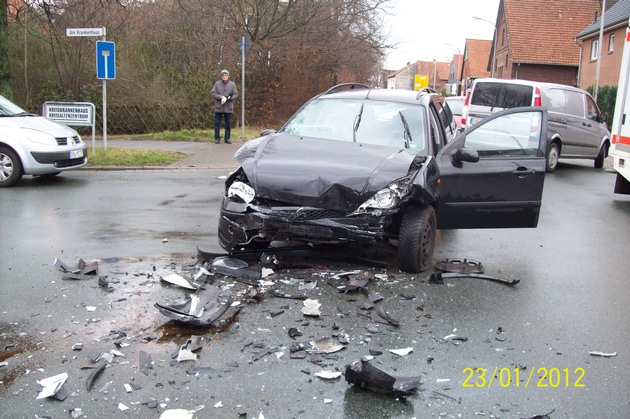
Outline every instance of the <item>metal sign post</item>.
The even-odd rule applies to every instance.
[[[103,36],[103,41],[96,41],[96,68],[97,78],[102,80],[103,108],[103,146],[106,151],[107,148],[107,109],[106,80],[116,79],[115,54],[115,43],[105,41],[105,36]]]
[[[241,64],[242,68],[242,74],[241,103],[241,117],[242,139],[246,138],[245,137],[245,56],[246,52],[252,47],[252,42],[248,35],[243,34],[241,38],[237,43],[237,45],[241,50],[242,56],[242,60]]]
[[[106,27],[100,28],[66,28],[66,35],[70,37],[98,36],[102,37],[102,41],[96,41],[96,68],[97,78],[102,80],[102,90],[103,94],[102,98],[103,118],[103,145],[105,150],[107,147],[107,132],[106,79],[116,79],[115,54],[115,43],[106,41]]]

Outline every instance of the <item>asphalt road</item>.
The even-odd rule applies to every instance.
[[[435,258],[471,258],[482,262],[488,275],[521,281],[515,287],[478,279],[446,279],[444,284],[427,283],[427,275],[411,275],[352,262],[348,254],[339,253],[337,259],[279,256],[281,263],[266,280],[288,293],[303,293],[321,303],[321,316],[313,319],[302,314],[303,301],[274,297],[267,292],[247,303],[247,284],[216,274],[213,283],[227,289],[242,308],[232,307],[214,329],[193,329],[172,323],[155,309],[155,302],[172,303],[188,294],[159,280],[172,273],[196,272],[196,246],[219,252],[215,231],[225,172],[172,170],[116,172],[73,171],[47,182],[27,177],[14,188],[2,190],[0,242],[1,360],[8,364],[0,367],[0,408],[3,417],[67,417],[70,409],[80,408],[85,417],[158,417],[167,409],[199,409],[195,417],[335,418],[490,417],[521,418],[549,413],[552,418],[630,417],[628,390],[630,300],[627,249],[629,232],[630,198],[613,194],[614,173],[593,169],[589,161],[566,164],[546,177],[542,211],[538,229],[441,231]],[[315,375],[322,371],[337,371],[371,353],[379,353],[371,363],[391,375],[422,377],[418,391],[405,400],[352,387],[342,377],[328,381]],[[390,325],[373,310],[361,310],[364,294],[340,293],[328,283],[335,274],[356,269],[377,274],[366,287],[385,298],[380,303],[399,326]],[[80,259],[99,262],[99,275],[107,278],[108,288],[100,287],[96,278],[67,281],[53,264],[55,256],[72,266]],[[290,346],[326,337],[336,342],[339,334],[349,342],[337,353],[292,359]],[[63,387],[70,395],[63,401],[36,398],[42,388],[36,381],[65,372],[70,376]],[[88,393],[89,355],[119,350]],[[172,358],[192,334],[204,337],[197,361],[177,361]],[[141,350],[152,356],[152,369],[143,374],[139,357]],[[389,350],[413,348],[408,355],[395,355]],[[303,336],[289,337],[291,327],[299,330]],[[298,290],[298,286],[316,283],[314,289]],[[617,356],[607,357],[589,355],[593,351]],[[81,351],[71,350],[75,343],[83,343]],[[123,384],[136,385],[129,393]]]

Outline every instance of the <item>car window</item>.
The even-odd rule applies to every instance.
[[[463,108],[464,100],[460,99],[454,99],[448,100],[447,98],[446,102],[453,114],[457,115],[461,115],[463,110]]]
[[[559,89],[549,89],[546,93],[547,98],[548,102],[548,107],[550,111],[562,113],[567,113],[567,102],[565,92],[565,90]]]
[[[436,114],[436,109],[435,111],[432,107],[430,115],[430,131],[431,141],[435,150],[435,153],[439,152],[446,142],[444,137],[442,125],[439,118]]]
[[[599,110],[594,100],[594,99],[589,96],[586,96],[587,108],[587,118],[592,120],[597,121],[599,120],[600,114]]]
[[[409,129],[409,148],[423,151],[426,147],[426,141],[423,128],[426,124],[422,107],[414,104],[372,100],[319,98],[311,101],[290,120],[281,131],[292,135],[314,137],[332,140],[389,146],[402,148],[406,146],[406,124]]]
[[[583,118],[585,114],[584,105],[583,94],[578,92],[570,91],[566,91],[568,110],[569,114]]]
[[[438,113],[439,119],[446,136],[444,140],[445,143],[452,138],[455,133],[456,126],[455,126],[452,112],[448,106],[444,106],[439,102],[433,102]]]
[[[464,146],[478,150],[480,158],[489,158],[523,156],[536,156],[538,151],[541,126],[541,112],[533,111],[505,115],[487,122],[468,134],[465,139]]]
[[[515,84],[505,83],[481,82],[474,85],[471,101],[472,105],[484,106],[494,108],[510,108],[526,106],[531,106],[532,102],[533,89],[531,86]]]

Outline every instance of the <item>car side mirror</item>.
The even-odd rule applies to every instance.
[[[452,155],[453,160],[457,162],[466,162],[475,163],[479,161],[479,153],[474,149],[467,147],[463,147],[456,150]]]
[[[260,136],[267,136],[273,134],[277,132],[275,129],[263,129],[265,130],[261,131]]]
[[[607,112],[603,112],[600,117],[598,122],[603,123],[607,122],[609,118],[609,114]]]

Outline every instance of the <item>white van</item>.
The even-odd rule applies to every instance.
[[[480,78],[475,80],[466,98],[464,112],[466,126],[470,126],[484,117],[507,108],[526,106],[543,106],[548,108],[547,171],[551,172],[557,168],[558,158],[581,158],[594,160],[594,168],[602,168],[610,146],[610,135],[605,122],[607,117],[601,113],[595,101],[588,92],[578,88],[559,84],[513,79]]]

